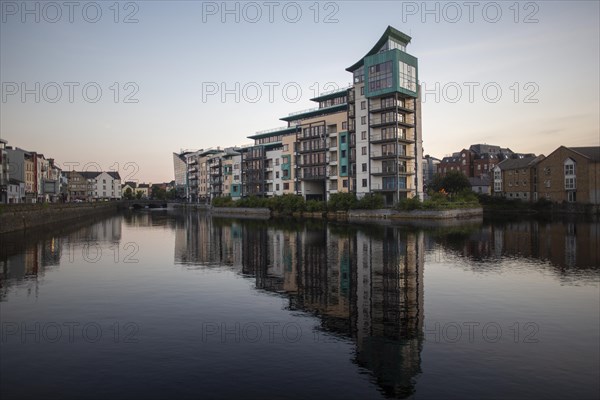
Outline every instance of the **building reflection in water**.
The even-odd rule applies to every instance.
[[[0,300],[4,299],[10,289],[16,285],[24,287],[28,295],[38,296],[39,282],[50,268],[56,268],[66,259],[74,260],[76,256],[80,256],[84,245],[89,244],[97,245],[118,243],[121,239],[121,229],[122,223],[121,216],[109,218],[96,218],[83,222],[47,226],[42,229],[6,234],[2,235],[2,244],[0,248]]]
[[[568,279],[574,274],[580,275],[590,271],[594,277],[600,263],[600,226],[598,222],[563,220],[565,221],[542,221],[534,219],[529,220],[488,224],[483,226],[475,225],[470,228],[464,228],[441,230],[431,234],[435,241],[445,249],[476,262],[471,266],[476,269],[485,268],[499,268],[501,264],[488,262],[505,258],[514,258],[535,260],[537,264],[544,264],[554,269],[558,277]]]
[[[403,230],[391,227],[373,227],[363,230],[352,227],[314,223],[246,221],[209,218],[201,214],[190,213],[180,215],[176,234],[175,263],[207,265],[229,265],[243,274],[254,279],[257,289],[286,294],[289,300],[289,309],[311,313],[319,318],[321,330],[329,334],[352,339],[356,345],[355,364],[371,371],[380,388],[389,396],[403,398],[413,393],[416,376],[420,373],[421,354],[423,335],[423,265],[424,241],[422,232]]]

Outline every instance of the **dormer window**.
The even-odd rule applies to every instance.
[[[575,174],[575,162],[573,159],[569,158],[564,162],[564,170],[565,176],[574,176]]]

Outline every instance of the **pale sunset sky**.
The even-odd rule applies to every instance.
[[[2,84],[0,135],[10,145],[39,152],[61,164],[93,162],[107,170],[118,168],[122,177],[150,183],[173,180],[172,153],[185,149],[234,146],[252,142],[246,137],[258,131],[286,125],[279,118],[300,110],[318,106],[309,100],[320,92],[349,85],[353,76],[344,70],[366,54],[389,25],[413,37],[406,51],[418,58],[424,102],[422,108],[424,152],[440,158],[475,143],[497,144],[515,151],[547,155],[558,146],[600,146],[600,29],[599,1],[465,2],[340,1],[336,2],[212,2],[190,1],[79,2],[3,1],[0,31],[0,77]]]

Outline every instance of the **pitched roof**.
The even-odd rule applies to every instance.
[[[591,146],[587,147],[569,147],[567,148],[578,153],[592,160],[597,162],[600,161],[600,146]]]
[[[543,155],[538,157],[534,157],[514,158],[508,158],[499,163],[498,166],[501,170],[516,169],[521,168],[525,168],[535,164],[543,159]]]
[[[107,172],[108,175],[112,177],[112,178],[116,180],[120,180],[121,178],[118,172],[110,171],[112,172]]]
[[[471,185],[472,186],[488,186],[490,185],[490,181],[489,177],[472,177],[468,178]]]
[[[97,176],[101,174],[101,172],[91,171],[74,171],[74,172],[79,174],[86,179],[93,179],[97,177]]]

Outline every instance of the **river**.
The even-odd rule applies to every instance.
[[[0,392],[3,398],[201,398],[366,399],[389,398],[488,398],[591,399],[600,397],[600,223],[580,221],[506,220],[465,223],[439,227],[364,225],[308,220],[266,220],[212,218],[204,213],[177,211],[135,211],[99,219],[85,225],[3,236],[0,254],[0,309],[1,313]]]

